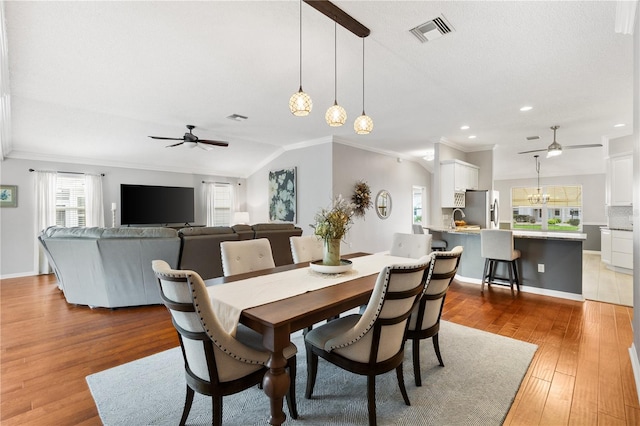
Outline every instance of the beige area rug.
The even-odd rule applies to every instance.
[[[506,416],[536,350],[536,345],[442,321],[440,335],[440,345],[445,367],[439,367],[430,339],[421,343],[422,375],[423,387],[415,387],[411,357],[411,344],[407,345],[405,352],[404,375],[411,406],[405,406],[393,371],[377,378],[377,416],[379,425],[500,425]],[[176,425],[179,421],[184,403],[185,387],[183,361],[178,347],[86,377],[103,423],[108,426],[123,425]],[[317,380],[313,399],[305,400],[306,370],[304,344],[300,332],[291,338],[299,348],[298,358],[297,395],[299,418],[295,420],[288,418],[286,424],[315,425],[367,425],[366,378],[345,372],[320,359]],[[224,398],[223,423],[230,425],[267,425],[269,405],[266,395],[258,387]],[[187,425],[211,425],[211,403],[209,398],[196,394]]]

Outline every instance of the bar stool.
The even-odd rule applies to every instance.
[[[443,240],[433,239],[431,241],[431,250],[436,251],[446,251],[447,246],[447,242]],[[413,233],[416,234],[424,234],[424,230],[422,226],[418,224],[414,224],[412,225]]]
[[[482,277],[482,282],[481,291],[484,291],[485,281],[489,286],[496,279],[507,281],[507,277],[499,277],[495,276],[496,265],[501,262],[506,263],[508,272],[508,282],[512,291],[515,282],[518,292],[520,283],[516,261],[521,257],[521,251],[514,249],[514,243],[512,231],[493,229],[495,230],[484,229],[480,231],[481,237],[481,255],[485,260],[484,271]],[[507,284],[498,282],[496,284]]]

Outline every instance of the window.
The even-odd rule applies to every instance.
[[[564,232],[571,231],[582,231],[582,186],[553,186],[540,187],[540,193],[550,195],[547,204],[534,204],[529,201],[529,196],[538,192],[538,188],[524,187],[513,187],[511,193],[512,217],[512,229],[527,229]]]
[[[82,227],[86,226],[86,209],[85,186],[85,179],[84,175],[65,174],[58,174],[56,181],[56,225],[67,227]]]
[[[207,226],[230,226],[233,212],[233,187],[231,184],[217,183],[207,183],[205,189],[207,212]]]
[[[425,204],[425,196],[424,198],[425,188],[421,187],[413,186],[413,195],[412,224],[423,224],[424,214],[423,216],[423,211],[425,211],[424,202]]]

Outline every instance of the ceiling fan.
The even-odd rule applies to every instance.
[[[520,152],[517,154],[525,154],[537,152],[547,152],[547,158],[561,155],[564,149],[576,149],[587,148],[602,147],[602,144],[589,144],[577,145],[563,146],[556,141],[556,131],[560,126],[556,125],[549,128],[554,132],[553,142],[545,149],[532,150]]]
[[[229,143],[222,141],[200,139],[191,132],[197,126],[191,125],[186,125],[189,132],[185,133],[182,138],[177,138],[154,136],[148,136],[153,139],[170,140],[177,140],[182,141],[165,147],[173,147],[178,146],[183,144],[188,147],[193,148],[197,146],[201,148],[207,150],[212,149],[203,145],[212,145],[216,146],[227,147]]]

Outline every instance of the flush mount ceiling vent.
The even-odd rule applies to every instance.
[[[411,33],[423,43],[437,39],[454,31],[455,30],[442,14],[441,16],[426,22],[410,30]]]
[[[529,136],[525,138],[529,141],[533,140],[537,140],[541,138],[538,136]]]

